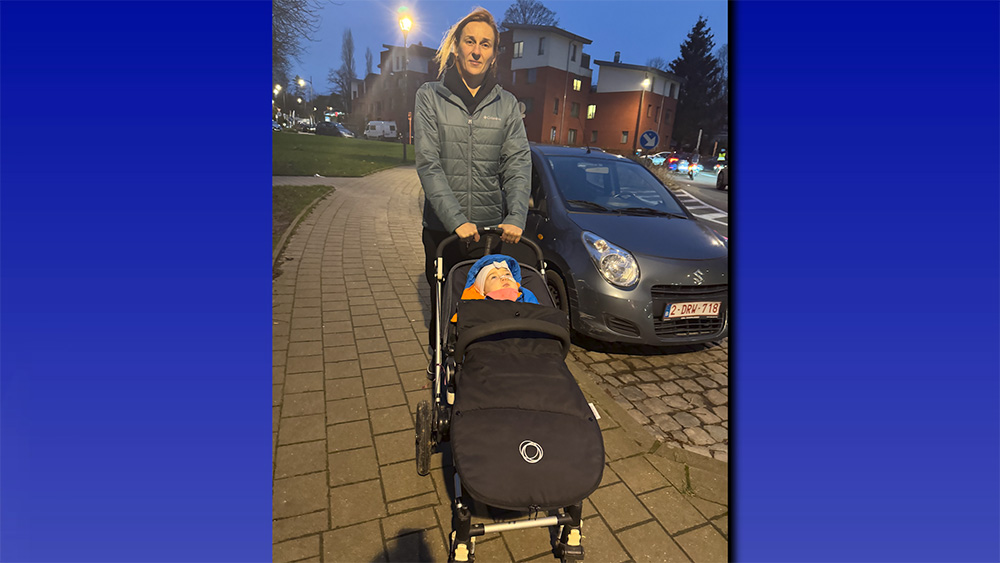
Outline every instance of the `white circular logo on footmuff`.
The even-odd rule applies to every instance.
[[[534,464],[541,460],[543,456],[543,449],[539,444],[530,440],[525,440],[520,445],[519,450],[522,457],[526,462]]]

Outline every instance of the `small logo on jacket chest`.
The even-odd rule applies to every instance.
[[[482,118],[487,120],[496,121],[502,121],[499,117],[489,116],[483,116]]]

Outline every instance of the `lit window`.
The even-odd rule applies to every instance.
[[[521,58],[523,55],[523,41],[519,41],[514,43],[513,48],[513,58]]]
[[[579,79],[574,79],[573,82],[573,90],[576,91],[580,91],[582,87],[582,81]]]
[[[621,140],[622,145],[627,143],[628,135],[628,131],[622,131]]]
[[[596,105],[592,104],[588,106],[587,117],[587,119],[594,119],[596,114]]]

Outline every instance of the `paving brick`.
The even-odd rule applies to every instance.
[[[356,327],[353,332],[353,338],[358,339],[385,338],[384,330],[382,326],[375,325],[371,326]]]
[[[605,452],[609,459],[615,460],[634,455],[643,452],[641,446],[626,434],[621,428],[604,431],[602,434],[604,440]]]
[[[278,447],[276,452],[275,467],[275,478],[282,478],[313,473],[326,470],[326,445],[324,440],[306,442]]]
[[[320,511],[287,518],[273,520],[272,529],[273,543],[277,543],[290,538],[295,538],[322,532],[328,529],[329,525],[329,518],[327,510],[325,509]]]
[[[347,344],[349,345],[330,346],[323,349],[323,357],[326,363],[339,362],[350,360],[358,359],[358,351],[354,344]]]
[[[404,404],[407,402],[403,391],[403,387],[399,385],[392,385],[390,386],[378,387],[370,388],[365,392],[368,408],[372,410]]]
[[[423,353],[419,353],[407,356],[395,357],[395,363],[396,367],[399,372],[407,372],[425,370],[427,365],[428,359]]]
[[[370,412],[370,417],[373,434],[381,434],[404,430],[411,430],[414,428],[410,410],[407,406],[397,406],[383,409],[374,410]]]
[[[396,369],[391,365],[386,367],[382,367],[362,370],[364,385],[369,388],[400,383],[400,378]]]
[[[613,462],[609,464],[634,494],[644,493],[653,490],[671,485],[652,465],[641,456],[637,456]]]
[[[551,554],[552,548],[550,537],[550,533],[548,528],[530,528],[507,532],[503,532],[501,535],[512,555],[515,561],[520,561],[540,555],[545,554]],[[551,561],[551,555],[547,558]]]
[[[416,341],[416,336],[412,329],[408,328],[400,328],[402,329],[385,330],[385,336],[388,342],[392,343],[410,341]]]
[[[715,562],[724,563],[729,562],[728,551],[728,541],[712,526],[708,525],[674,537],[675,540],[693,561],[711,563]]]
[[[324,335],[335,333],[351,333],[354,329],[353,325],[348,321],[338,321],[334,322],[327,322],[322,325],[322,330]]]
[[[272,351],[272,365],[276,367],[286,365],[287,355],[287,351]]]
[[[327,488],[325,471],[311,474],[274,480],[272,508],[274,518],[283,518],[315,512],[327,508]]]
[[[351,321],[353,325],[358,327],[367,326],[377,325],[381,324],[381,318],[376,314],[372,314],[370,315],[362,315],[352,316]]]
[[[292,394],[313,391],[321,391],[323,388],[323,372],[313,372],[311,373],[305,373],[291,374],[287,376],[284,381],[284,393]]]
[[[326,402],[326,411],[327,423],[331,424],[335,424],[363,419],[368,417],[368,411],[367,411],[364,398],[350,398],[334,401]]]
[[[711,522],[720,532],[723,536],[728,537],[729,530],[728,525],[728,515],[724,515],[724,516],[714,519]]]
[[[311,557],[318,556],[320,552],[320,535],[315,535],[274,544],[272,548],[272,560],[276,563],[284,563],[302,560]]]
[[[357,351],[362,354],[376,352],[384,352],[390,350],[388,342],[383,338],[374,338],[370,339],[356,340]]]
[[[691,443],[700,446],[706,446],[714,443],[717,441],[703,429],[699,427],[695,428],[685,428],[684,431],[690,439]]]
[[[630,560],[629,556],[620,545],[610,530],[601,518],[595,517],[584,520],[582,527],[582,532],[585,537],[582,541],[585,553],[585,561],[608,563],[623,563]]]
[[[386,516],[386,510],[381,486],[379,480],[373,480],[329,489],[329,506],[331,517],[331,524],[334,529]]]
[[[489,535],[477,538],[475,550],[475,560],[484,563],[513,563],[513,561],[502,536]]]
[[[666,530],[671,534],[703,524],[708,520],[700,513],[690,501],[693,497],[689,495],[683,495],[672,486],[639,496],[640,500]]]
[[[721,442],[728,439],[728,431],[727,429],[717,425],[710,425],[703,428],[712,438],[716,442]]]
[[[438,495],[434,492],[408,498],[401,500],[388,503],[388,510],[389,514],[397,514],[403,512],[407,512],[417,508],[426,507],[434,507],[438,505],[442,502]]]
[[[331,487],[379,478],[378,467],[374,448],[369,447],[332,453],[328,454],[329,472],[329,482]]]
[[[445,546],[443,537],[439,529],[420,531],[402,536],[398,538],[386,541],[388,552],[388,559],[391,563],[432,562],[446,561],[448,557],[448,551]]]
[[[320,328],[322,323],[321,318],[317,317],[310,317],[308,318],[293,318],[290,324],[291,330],[314,328]]]
[[[707,518],[712,519],[728,513],[728,509],[726,506],[698,497],[696,489],[696,495],[689,498],[689,502],[693,505]]]
[[[301,342],[291,341],[288,350],[288,354],[290,357],[295,356],[309,356],[322,354],[322,342],[317,341]],[[308,329],[314,331],[318,329]]]
[[[385,538],[390,539],[420,530],[425,530],[439,527],[433,508],[424,508],[421,509],[390,516],[381,519],[382,530]]]
[[[373,446],[370,426],[368,420],[362,420],[351,422],[329,426],[326,428],[327,434],[327,447],[329,452],[333,452],[369,446]]]
[[[325,397],[327,401],[340,400],[340,399],[364,397],[365,393],[362,380],[360,377],[347,378],[326,380],[325,390],[326,392]]]
[[[322,535],[323,557],[323,562],[360,562],[383,563],[387,562],[379,521],[371,521],[326,532]]]
[[[414,356],[418,356],[422,358],[422,362],[425,366],[429,356],[425,355],[426,347],[415,339],[404,341],[390,343],[390,350],[395,357]]]
[[[326,379],[333,379],[349,377],[353,377],[361,375],[360,362],[356,360],[352,361],[334,362],[324,364],[324,374]]]
[[[720,405],[728,403],[728,397],[716,389],[712,389],[707,392],[704,396],[714,405]]]
[[[590,499],[604,519],[613,530],[618,530],[636,524],[652,517],[631,491],[622,482],[606,487],[600,488],[590,495]]]
[[[286,374],[310,372],[319,372],[323,371],[323,356],[318,355],[312,356],[302,356],[288,357],[286,367]]]
[[[399,432],[375,436],[375,444],[379,465],[386,465],[403,461],[411,460],[415,460],[415,434],[413,430],[406,430]]]
[[[649,561],[659,563],[682,562],[687,563],[689,560],[685,553],[657,522],[653,521],[634,528],[620,532],[617,536],[633,559],[637,563]]]
[[[290,418],[282,418],[279,425],[278,440],[278,444],[289,444],[309,441],[320,440],[325,436],[325,417],[321,414]]]
[[[391,367],[395,365],[391,352],[372,352],[370,353],[365,353],[360,355],[361,366],[363,370],[368,370],[373,368],[386,367]]]
[[[387,499],[390,502],[435,491],[432,480],[426,477],[419,476],[416,472],[416,468],[414,462],[404,462],[393,465],[383,466],[380,469]]]
[[[272,385],[272,406],[278,406],[282,404],[283,394],[283,385],[279,384],[277,385]]]
[[[323,393],[319,391],[302,393],[290,394],[286,391],[283,401],[282,412],[284,416],[292,417],[323,413],[323,406],[324,404]]]

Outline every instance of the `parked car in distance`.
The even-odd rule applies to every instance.
[[[532,144],[531,196],[524,235],[537,242],[547,263],[546,280],[558,306],[569,313],[572,328],[580,334],[604,341],[664,346],[720,340],[728,335],[728,239],[691,214],[649,169],[624,157],[580,148]],[[505,252],[516,253],[516,248],[505,248]]]
[[[716,188],[719,190],[728,190],[729,186],[729,174],[728,165],[725,165],[719,172],[717,177]]]
[[[648,158],[653,165],[658,166],[662,166],[667,160],[671,153],[668,151],[664,151],[649,156]]]
[[[398,135],[395,121],[370,121],[367,125],[364,134],[367,139],[392,140],[396,140]]]
[[[282,131],[282,127],[280,123],[275,120],[272,119],[272,131]]]
[[[340,123],[332,122],[321,122],[317,124],[316,134],[320,135],[324,135],[342,137],[353,138],[354,134]]]

